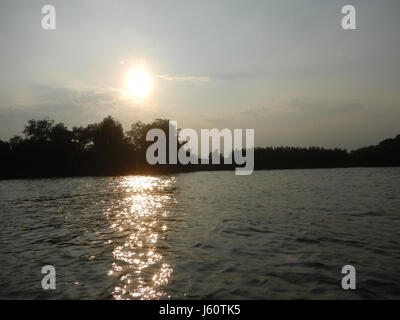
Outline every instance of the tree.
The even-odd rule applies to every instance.
[[[80,151],[82,151],[87,150],[90,146],[94,144],[94,135],[97,129],[97,124],[92,124],[85,127],[74,127],[72,131],[72,141],[77,144]]]
[[[95,148],[98,149],[113,148],[121,145],[124,141],[124,134],[122,126],[120,122],[116,120],[110,115],[104,119],[98,125],[91,127],[94,128],[94,133],[93,140]]]
[[[23,143],[23,138],[20,136],[15,135],[14,137],[10,138],[9,143],[10,148],[11,150],[15,150],[17,147]]]
[[[23,132],[27,138],[34,142],[38,143],[50,141],[51,137],[51,131],[53,127],[55,121],[48,118],[45,119],[41,120],[29,120],[23,131]]]
[[[62,123],[58,123],[50,129],[49,135],[50,141],[51,141],[59,145],[71,143],[72,142],[73,134],[72,132],[68,130],[66,126]]]

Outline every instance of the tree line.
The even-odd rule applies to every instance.
[[[26,124],[21,136],[15,136],[8,141],[0,141],[0,179],[23,178],[111,175],[150,174],[208,170],[233,170],[235,165],[161,165],[150,166],[146,160],[146,151],[151,142],[146,141],[146,133],[153,128],[160,128],[168,135],[168,119],[159,119],[147,124],[140,121],[133,123],[128,131],[124,132],[121,123],[109,115],[101,121],[84,127],[73,127],[71,131],[62,123],[56,123],[48,118],[40,120],[31,120]],[[296,147],[270,147],[254,149],[255,170],[272,169],[323,168],[366,166],[400,166],[400,134],[392,139],[387,139],[375,146],[364,147],[350,152],[344,149],[329,149],[317,147],[302,148]],[[186,143],[179,141],[179,145]]]

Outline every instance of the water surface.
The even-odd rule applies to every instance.
[[[39,299],[179,299],[183,298],[194,299],[349,299],[400,298],[400,168],[352,168],[342,169],[258,171],[249,176],[235,176],[233,172],[203,172],[157,177],[136,176],[118,177],[90,177],[78,178],[0,181],[0,266],[0,298]],[[44,291],[41,286],[41,267],[48,264],[55,266],[57,275],[57,290]],[[346,291],[341,288],[341,268],[349,263],[357,270],[357,290]]]

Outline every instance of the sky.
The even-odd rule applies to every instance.
[[[117,1],[101,0],[39,1],[1,0],[0,6],[0,139],[5,140],[21,132],[27,120],[49,117],[57,122],[62,122],[70,128],[96,122],[110,115],[120,120],[126,131],[134,121],[149,122],[157,118],[176,120],[180,128],[248,128],[255,129],[255,146],[317,146],[353,149],[372,144],[400,134],[400,1],[348,0],[344,1],[328,0],[251,0],[175,0]],[[139,66],[145,67],[152,80],[152,88],[146,97],[139,99],[124,95],[126,88],[125,80],[130,71]],[[357,30],[344,30],[341,26],[341,8],[348,3],[356,8]],[[41,8],[49,3],[56,8],[56,30],[43,30]]]

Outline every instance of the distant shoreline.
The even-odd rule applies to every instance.
[[[147,124],[138,121],[133,123],[129,131],[124,132],[121,123],[110,116],[97,123],[91,124],[85,127],[74,127],[71,131],[62,123],[56,123],[48,118],[41,120],[30,120],[25,126],[23,131],[24,137],[16,136],[7,141],[0,141],[0,180],[13,179],[32,179],[64,177],[143,175],[160,175],[190,172],[213,171],[230,171],[242,166],[235,163],[229,164],[224,164],[224,159],[220,153],[220,164],[193,164],[160,164],[150,165],[146,159],[146,151],[151,143],[146,140],[146,135],[149,130],[156,128],[168,133],[169,119],[159,119]],[[400,134],[393,138],[387,139],[374,146],[365,147],[351,151],[337,148],[329,149],[318,147],[276,147],[254,148],[254,170],[320,169],[335,168],[376,167],[400,167]],[[177,146],[183,146],[186,142],[177,139]],[[213,155],[209,153],[209,163]],[[243,155],[248,150],[242,149]],[[214,157],[218,157],[214,149]]]

